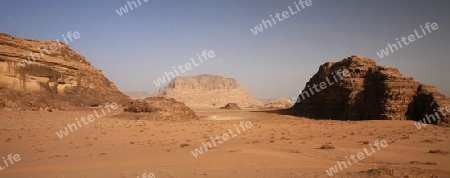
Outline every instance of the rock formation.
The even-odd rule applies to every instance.
[[[0,98],[0,107],[13,108],[23,110],[37,109],[41,107],[52,106],[88,106],[91,104],[103,104],[109,101],[113,101],[119,103],[125,103],[131,99],[120,92],[113,83],[106,78],[101,71],[91,66],[89,62],[81,55],[76,53],[65,44],[54,41],[34,40],[16,38],[0,32],[0,95],[5,95]],[[27,62],[22,61],[28,58]]]
[[[260,109],[284,109],[292,107],[292,105],[289,101],[288,99],[283,98],[279,98],[274,100],[267,102],[269,103],[263,104],[265,105],[259,108]]]
[[[422,120],[426,114],[433,114],[438,115],[441,119],[435,122],[450,123],[449,112],[446,117],[442,113],[437,113],[433,110],[450,106],[450,99],[444,95],[436,91],[435,87],[421,84],[415,81],[413,78],[404,76],[395,68],[383,66],[377,66],[374,60],[365,58],[360,56],[353,56],[338,62],[329,62],[321,65],[318,72],[307,82],[306,86],[312,86],[320,83],[326,81],[326,77],[339,69],[347,69],[350,73],[350,77],[345,78],[333,85],[303,100],[299,100],[290,110],[297,115],[313,118],[326,119],[349,120],[369,120],[373,119],[386,120]],[[307,90],[307,87],[303,91]]]
[[[241,108],[235,103],[229,103],[224,106],[219,109],[234,110],[241,110]]]
[[[151,94],[147,93],[149,92],[143,91],[124,91],[123,93],[127,95],[128,96],[129,96],[134,99],[143,99],[149,97],[151,97]]]
[[[231,78],[224,78],[219,76],[209,75],[198,75],[200,76],[188,77],[178,77],[173,79],[167,86],[162,88],[153,95],[163,97],[174,98],[178,101],[183,102],[187,105],[193,107],[218,107],[223,106],[228,103],[235,103],[243,107],[247,107],[253,105],[262,105],[262,102],[254,98],[235,80]]]
[[[125,105],[124,112],[135,113],[143,113],[145,114],[136,116],[141,119],[165,120],[190,120],[199,119],[196,115],[192,110],[182,103],[175,101],[175,99],[171,98],[170,99],[161,97],[150,97],[148,98],[132,101]],[[132,117],[132,115],[126,115],[124,116]]]

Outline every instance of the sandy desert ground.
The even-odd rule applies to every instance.
[[[369,143],[373,144],[377,140],[387,140],[388,146],[341,171],[332,177],[450,177],[450,155],[445,153],[450,151],[450,127],[429,125],[419,131],[411,121],[346,121],[314,120],[261,111],[228,111],[212,109],[198,109],[194,111],[202,120],[181,122],[167,121],[135,120],[137,118],[124,118],[119,115],[123,112],[118,110],[85,126],[61,139],[55,134],[68,123],[73,123],[76,118],[89,115],[93,111],[28,112],[0,111],[0,156],[5,157],[9,154],[20,154],[21,160],[10,165],[0,172],[0,177],[5,178],[127,178],[142,177],[142,173],[154,173],[156,178],[201,177],[223,178],[238,177],[278,178],[311,177],[329,177],[325,171],[335,165],[337,161],[346,161],[345,157],[360,152],[366,147],[370,149]],[[190,153],[212,137],[226,133],[228,129],[234,129],[242,121],[251,122],[253,127],[196,157]],[[330,142],[336,149],[319,149],[326,142]],[[436,153],[429,153],[431,150],[441,150]],[[2,158],[0,166],[6,167]]]

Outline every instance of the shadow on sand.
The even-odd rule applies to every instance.
[[[317,117],[310,115],[303,114],[300,112],[293,110],[295,109],[289,108],[287,109],[271,109],[263,110],[251,111],[249,112],[262,113],[269,113],[281,115],[292,116],[296,117],[300,117],[317,120],[330,120],[330,118],[318,117]],[[333,120],[332,118],[331,120]]]

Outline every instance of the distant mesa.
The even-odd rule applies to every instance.
[[[213,75],[198,75],[200,76],[182,77],[174,78],[167,86],[162,88],[154,94],[154,96],[171,98],[175,98],[176,100],[184,103],[190,107],[208,107],[217,108],[229,103],[235,103],[244,108],[254,105],[260,106],[264,103],[252,97],[247,90],[238,83],[235,79],[222,77]]]
[[[40,110],[47,107],[67,108],[83,106],[85,107],[102,105],[107,102],[115,102],[119,104],[126,103],[132,99],[120,92],[114,84],[106,78],[102,72],[94,67],[81,55],[77,53],[64,44],[53,41],[16,38],[4,33],[0,33],[0,109],[5,108],[15,110]],[[44,49],[53,44],[56,44],[56,49],[47,53]],[[27,58],[29,59],[27,65],[22,66],[18,63]],[[29,57],[32,53],[34,57],[34,61]]]
[[[241,110],[241,108],[235,103],[229,103],[224,106],[219,109],[234,110]]]
[[[143,99],[151,96],[152,95],[145,91],[124,91],[124,95],[125,93],[128,97],[129,96],[134,99]]]
[[[420,120],[424,118],[426,114],[433,114],[441,117],[432,124],[441,123],[450,123],[449,115],[445,116],[434,110],[450,106],[450,99],[444,95],[438,92],[434,86],[429,86],[416,82],[413,78],[402,75],[396,68],[384,66],[377,66],[374,60],[365,58],[360,56],[351,56],[339,62],[329,62],[324,64],[319,67],[319,71],[307,82],[305,88],[302,92],[306,91],[306,86],[311,86],[326,81],[326,77],[332,76],[331,73],[341,69],[345,69],[349,70],[351,76],[343,79],[335,84],[327,88],[308,97],[299,95],[300,101],[296,103],[290,110],[293,114],[310,118],[325,119],[348,120]]]
[[[140,115],[134,115],[134,119],[135,118],[140,119],[165,120],[194,120],[198,119],[197,115],[188,107],[182,103],[178,102],[174,98],[154,97],[150,97],[148,98],[131,101],[124,106],[124,111],[128,113],[144,113]],[[129,117],[130,115],[125,114],[125,118],[133,118],[133,117]]]

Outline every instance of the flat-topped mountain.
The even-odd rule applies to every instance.
[[[72,50],[66,44],[55,41],[39,40],[35,40],[16,38],[0,32],[0,108],[13,108],[23,110],[36,110],[43,107],[54,106],[85,106],[103,104],[107,102],[113,102],[122,103],[130,100],[130,98],[119,91],[115,85],[105,77],[101,70],[95,68],[81,55]]]
[[[313,118],[348,120],[367,120],[371,119],[392,120],[423,120],[427,115],[431,122],[427,120],[426,123],[450,122],[450,111],[444,109],[450,107],[450,99],[444,95],[438,92],[434,86],[428,86],[415,81],[413,78],[402,75],[397,68],[382,66],[378,66],[374,60],[365,58],[360,56],[353,56],[338,62],[329,62],[320,66],[318,71],[307,83],[304,90],[302,90],[303,95],[298,95],[299,99],[290,110],[297,115]],[[321,84],[323,82],[327,83],[331,79],[333,84],[312,95],[309,91],[313,91],[312,86]],[[344,77],[335,83],[333,76],[339,70],[344,70],[348,70],[348,77]],[[306,96],[308,92],[310,96]]]
[[[235,103],[244,108],[253,105],[262,105],[262,102],[252,97],[245,88],[240,85],[235,79],[211,75],[198,75],[200,76],[182,77],[174,78],[167,86],[162,88],[153,95],[156,96],[174,98],[178,101],[186,103],[187,106],[202,107],[221,107],[228,103]]]
[[[134,99],[143,99],[151,96],[152,95],[145,91],[124,91],[123,93],[127,95],[128,96],[129,96]]]

